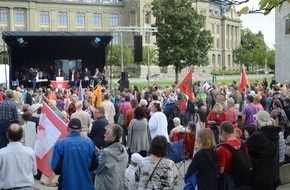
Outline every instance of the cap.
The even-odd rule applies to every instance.
[[[143,158],[139,153],[135,153],[131,155],[131,161],[137,164],[139,164],[143,159]]]
[[[69,122],[68,124],[68,128],[75,129],[81,129],[81,121],[80,120],[76,118],[72,118]]]

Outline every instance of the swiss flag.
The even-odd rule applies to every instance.
[[[248,85],[246,74],[244,69],[242,66],[241,70],[240,83],[239,88],[239,92],[243,92],[246,88],[247,83]]]
[[[178,87],[181,90],[186,94],[188,95],[189,99],[193,99],[192,83],[192,71],[191,68],[179,84]]]
[[[51,108],[45,103],[43,103],[42,111],[40,117],[39,123],[37,131],[37,139],[35,145],[35,150],[37,162],[38,169],[47,177],[51,177],[54,172],[52,170],[50,166],[51,166],[52,149],[56,142],[61,139],[67,136],[68,135],[67,126],[65,122],[59,118]]]

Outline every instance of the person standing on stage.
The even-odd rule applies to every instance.
[[[13,123],[15,124],[10,125],[7,131],[7,136],[9,140],[9,143],[7,147],[0,149],[0,189],[14,189],[33,190],[34,177],[37,173],[37,167],[35,153],[30,147],[23,146],[21,142],[23,135],[23,128],[19,124]]]
[[[50,65],[50,67],[47,72],[48,74],[48,80],[51,81],[49,80],[54,80],[55,76],[55,71],[53,65]]]
[[[96,74],[92,77],[94,78],[96,83],[102,82],[101,81],[102,74],[99,70],[99,68],[96,68],[95,73]]]
[[[31,87],[33,90],[34,91],[36,87],[36,82],[37,70],[32,68],[30,68],[29,71],[29,79],[31,83]]]
[[[70,87],[76,86],[75,85],[76,77],[76,73],[74,69],[72,69],[70,73],[69,71],[69,75]]]
[[[7,90],[5,95],[5,99],[0,105],[0,149],[8,145],[8,140],[6,134],[8,127],[13,123],[19,123],[19,119],[18,112],[16,105],[13,101],[14,101],[14,92],[11,90]]]
[[[106,65],[105,65],[102,72],[102,77],[103,81],[102,79],[102,85],[107,85],[108,84],[108,80],[110,76],[110,73]]]
[[[85,87],[89,86],[89,84],[91,76],[91,72],[89,71],[87,67],[86,66],[84,73],[84,75]]]
[[[62,70],[60,69],[62,68],[58,68],[56,75],[56,77],[64,77],[64,74]]]

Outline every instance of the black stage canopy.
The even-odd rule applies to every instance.
[[[16,71],[20,73],[30,68],[38,68],[42,70],[47,70],[51,65],[55,65],[56,60],[81,60],[83,71],[86,66],[94,75],[94,71],[97,66],[101,71],[106,64],[106,46],[110,43],[112,36],[110,32],[20,32],[4,31],[1,36],[8,46],[9,53],[10,57],[9,61],[10,67],[10,73],[12,77],[12,80],[14,80],[12,73]]]

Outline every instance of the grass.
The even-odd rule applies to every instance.
[[[217,84],[224,84],[228,85],[232,83],[235,80],[239,85],[240,78],[226,79],[219,79],[218,75],[217,78]],[[172,86],[174,84],[174,80],[168,81],[150,81],[150,86],[152,86],[155,82],[159,85],[158,86],[166,87],[167,86]],[[135,85],[138,86],[139,89],[143,89],[144,87],[148,87],[148,81],[139,81],[141,82],[134,81],[129,83],[129,87],[131,87]],[[262,82],[263,80],[263,78],[259,78],[251,79],[248,78],[248,82],[250,83],[252,81],[257,81]],[[116,83],[113,83],[112,88],[117,88],[120,86]],[[268,79],[267,77],[268,84],[270,84],[272,80],[270,76]],[[199,81],[197,80],[193,80],[193,83]],[[212,81],[207,81],[210,82]],[[129,80],[130,82],[130,79]]]

